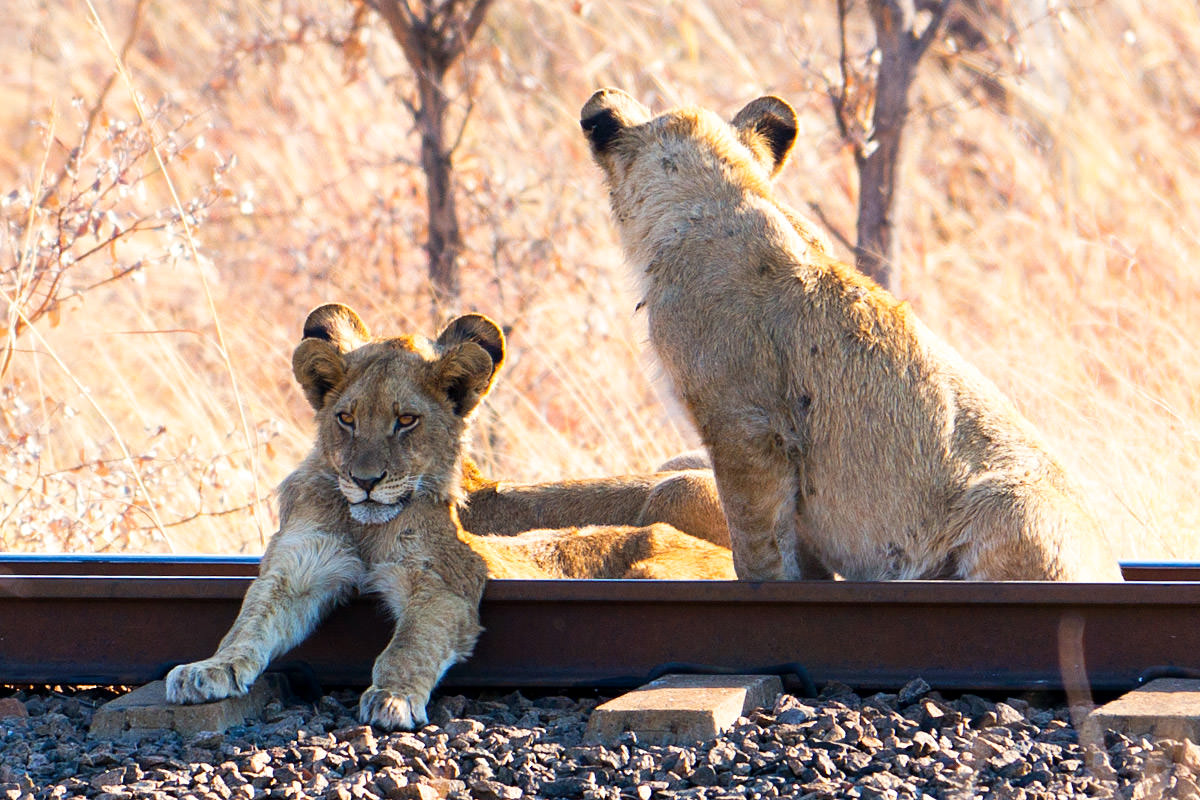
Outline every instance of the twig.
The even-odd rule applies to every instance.
[[[104,107],[109,93],[114,85],[121,70],[119,69],[110,74],[101,90],[97,99],[90,109],[81,134],[78,146],[72,151],[71,160],[77,159],[84,150],[95,123]],[[137,0],[131,16],[130,29],[127,37],[122,46],[119,56],[120,63],[124,63],[139,34],[148,0]],[[64,169],[59,175],[53,185],[42,195],[42,203],[58,189],[71,170]]]
[[[834,105],[834,116],[840,133],[843,139],[849,139],[849,132],[845,117],[846,111],[845,106],[849,89],[850,74],[847,50],[846,18],[849,12],[847,0],[837,0],[837,10],[839,34],[839,68],[841,76],[841,89],[834,94],[834,87],[828,86],[829,95]]]
[[[808,207],[817,217],[822,224],[834,237],[841,245],[851,251],[855,249],[855,244],[849,240],[847,236],[828,218],[820,204],[815,201],[808,201]]]
[[[941,32],[942,23],[949,8],[954,4],[955,0],[941,0],[941,2],[932,3],[932,8],[930,9],[931,17],[923,31],[913,44],[913,53],[916,59],[920,58]]]
[[[47,354],[63,372],[92,407],[111,432],[124,460],[129,466],[138,487],[146,499],[148,506],[145,510],[171,552],[176,551],[161,522],[155,504],[132,455],[119,431],[111,419],[85,386],[79,380],[40,332],[25,316],[18,307],[17,312],[24,321],[29,333],[39,341]],[[13,298],[0,287],[0,293],[12,306]]]
[[[38,473],[30,484],[21,495],[14,502],[8,513],[2,518],[0,518],[0,531],[5,530],[5,524],[16,512],[22,503],[33,491],[33,485],[41,475],[40,472],[40,462],[38,465]],[[4,549],[10,549],[9,545],[5,544]]]
[[[254,498],[260,497],[257,472],[257,440],[251,433],[237,380],[226,344],[220,319],[207,278],[203,271],[192,228],[158,146],[151,139],[151,149],[179,215],[193,261],[197,266],[197,270],[213,322],[218,352],[224,363],[231,385],[243,435],[249,452],[252,489]],[[92,0],[85,1],[101,35],[115,60],[117,68],[127,86],[133,104],[142,123],[149,124],[137,91],[125,66],[125,61],[114,49]],[[260,544],[266,545],[266,530],[255,508],[254,520],[259,533]],[[160,524],[156,516],[155,523]]]
[[[198,511],[189,516],[165,523],[165,527],[175,527],[187,524],[201,518],[211,518],[227,516],[239,513],[249,512],[252,513],[256,511],[258,502],[254,501],[236,507],[213,511]],[[149,528],[144,526],[138,530],[146,530]]]
[[[37,204],[31,203],[26,225],[25,238],[22,249],[15,288],[16,299],[5,294],[10,304],[7,310],[7,327],[10,332],[6,342],[3,360],[0,364],[0,375],[5,374],[10,364],[15,346],[19,320],[22,316],[19,304],[24,280],[22,276],[28,266],[29,281],[33,281],[34,271],[33,267],[32,244]],[[48,144],[34,186],[34,195],[38,194],[45,178],[45,173],[53,140],[57,111],[55,105],[51,114],[51,125],[47,136]]]

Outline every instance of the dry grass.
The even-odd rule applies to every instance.
[[[421,247],[424,205],[410,122],[397,96],[409,79],[400,53],[378,24],[369,31],[364,59],[348,72],[342,45],[351,10],[309,0],[147,5],[123,61],[151,119],[140,123],[125,79],[115,79],[76,164],[68,163],[84,124],[112,76],[137,5],[118,1],[96,9],[113,46],[106,45],[85,4],[19,4],[0,47],[0,200],[0,285],[10,296],[28,283],[36,245],[71,299],[47,309],[16,337],[16,316],[3,325],[15,350],[0,388],[0,550],[256,551],[272,526],[269,492],[307,450],[312,417],[290,379],[289,356],[308,308],[334,298],[353,304],[379,331],[433,330]],[[1012,40],[1028,61],[943,52],[925,62],[908,141],[903,292],[923,318],[1005,388],[1088,483],[1122,558],[1196,557],[1199,538],[1192,484],[1199,466],[1200,274],[1195,268],[1200,227],[1200,76],[1200,20],[1193,4],[1168,0],[1148,10],[1127,0],[1111,0],[1039,21]],[[691,101],[729,113],[767,90],[790,99],[802,113],[802,149],[780,179],[780,189],[799,209],[815,202],[837,229],[852,233],[855,184],[852,157],[837,137],[823,85],[836,59],[834,19],[824,4],[706,0],[681,4],[567,4],[545,0],[504,0],[496,5],[463,72],[458,109],[471,112],[456,159],[467,240],[464,303],[509,325],[512,359],[477,428],[477,449],[493,473],[533,480],[642,469],[695,442],[645,352],[643,326],[608,218],[604,192],[577,128],[577,111],[594,87],[620,85],[656,108]],[[99,199],[86,192],[123,158],[130,170]],[[65,206],[84,216],[68,228],[80,234],[53,253]],[[55,205],[37,202],[68,165]],[[150,144],[157,147],[181,202],[173,201]],[[22,307],[33,310],[47,296],[45,283]],[[144,132],[139,153],[128,131]]]

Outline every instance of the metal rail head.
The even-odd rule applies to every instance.
[[[637,685],[663,663],[683,662],[742,672],[784,664],[800,665],[817,685],[833,679],[861,688],[897,688],[918,674],[942,690],[1062,688],[1069,680],[1102,690],[1130,689],[1146,669],[1200,670],[1200,565],[1130,565],[1126,574],[1156,579],[1119,584],[912,582],[876,583],[818,582],[776,583],[637,581],[492,581],[481,607],[485,631],[471,659],[448,674],[449,684],[564,687]],[[0,557],[0,682],[130,684],[160,678],[171,665],[207,655],[227,629],[256,570],[256,559],[111,558]],[[367,684],[373,657],[386,642],[391,622],[369,595],[338,609],[310,640],[279,661],[304,661],[325,685]]]

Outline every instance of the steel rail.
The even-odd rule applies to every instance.
[[[708,670],[758,671],[784,664],[800,665],[816,683],[837,679],[858,688],[894,689],[918,675],[941,690],[1009,690],[1079,688],[1113,691],[1131,688],[1146,670],[1200,671],[1200,565],[1131,565],[1124,567],[1129,582],[1118,584],[915,582],[858,583],[842,582],[498,581],[488,583],[481,612],[486,629],[471,659],[451,670],[444,683],[452,686],[621,687],[639,684],[663,664],[684,662]],[[161,677],[172,664],[209,656],[233,619],[258,562],[255,558],[78,557],[0,557],[0,683],[137,684]],[[310,639],[278,662],[303,662],[327,685],[367,684],[373,658],[385,645],[392,625],[376,599],[365,595],[334,611]]]
[[[0,552],[0,574],[27,575],[44,574],[105,576],[126,575],[164,576],[173,575],[210,576],[255,576],[258,569],[260,556],[210,555],[172,556],[150,555],[42,554],[8,553]],[[1130,581],[1176,582],[1200,581],[1200,563],[1166,562],[1122,562],[1123,579]]]

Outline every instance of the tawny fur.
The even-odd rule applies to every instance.
[[[464,485],[467,489],[467,500],[460,509],[460,519],[465,529],[475,534],[508,536],[533,529],[574,527],[585,525],[624,525],[645,526],[654,523],[666,523],[683,532],[726,548],[730,546],[729,532],[722,512],[714,478],[710,469],[670,467],[655,473],[532,484],[516,484],[482,479],[468,460]]]
[[[383,729],[410,728],[425,722],[428,696],[447,668],[469,656],[480,631],[478,607],[487,576],[510,578],[735,578],[730,551],[656,521],[661,514],[686,523],[690,515],[704,517],[712,499],[703,474],[670,473],[588,484],[586,492],[556,484],[514,492],[482,479],[464,457],[463,443],[471,413],[490,389],[504,356],[504,339],[497,325],[478,314],[458,318],[434,342],[419,336],[373,340],[353,310],[329,304],[310,314],[292,361],[295,374],[318,417],[315,449],[280,486],[280,530],[271,540],[235,622],[210,659],[174,668],[167,677],[167,699],[177,703],[202,702],[244,693],[272,659],[301,642],[331,607],[356,590],[379,592],[397,621],[392,640],[374,663],[372,684],[360,700],[360,718]],[[466,488],[474,488],[481,503],[474,513],[480,525],[513,534],[512,524],[531,519],[543,499],[554,525],[645,520],[646,524],[539,530],[512,536],[478,536],[462,530],[457,510]],[[699,502],[670,494],[679,474]],[[611,509],[593,507],[619,494],[625,519]],[[721,527],[701,518],[707,532],[719,539]]]
[[[909,307],[854,270],[831,259],[828,244],[812,225],[776,199],[769,184],[795,145],[796,114],[784,101],[769,96],[752,102],[729,123],[702,109],[681,109],[654,116],[631,96],[613,89],[597,92],[582,109],[581,124],[607,181],[614,219],[628,259],[641,278],[651,342],[710,454],[731,536],[738,576],[753,579],[843,576],[855,580],[936,578],[1117,581],[1121,573],[1085,500],[1035,431],[995,386],[920,323]]]

